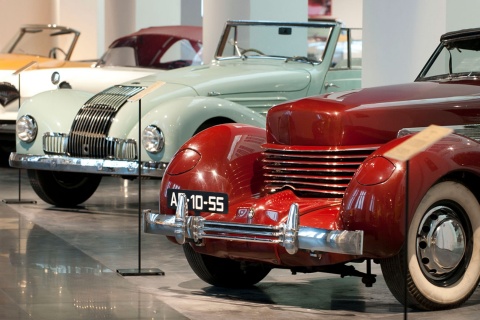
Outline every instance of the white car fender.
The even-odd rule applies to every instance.
[[[59,90],[46,91],[33,96],[25,100],[22,104],[17,115],[17,119],[25,115],[34,115],[38,130],[37,137],[33,143],[28,143],[22,142],[17,139],[17,151],[25,150],[29,153],[36,154],[43,154],[42,138],[45,132],[69,132],[73,121],[78,111],[83,105],[94,93],[68,89],[57,89]],[[41,113],[37,109],[42,109]]]
[[[155,161],[170,161],[173,156],[180,146],[192,136],[202,124],[211,119],[225,118],[231,120],[227,122],[242,123],[264,128],[266,124],[264,116],[242,105],[227,100],[210,97],[184,97],[164,102],[143,116],[141,122],[142,129],[150,125],[155,125],[161,129],[165,138],[165,147],[163,151],[157,154],[148,153],[142,148],[142,159],[146,161],[149,158]],[[127,137],[136,139],[138,136],[138,125],[136,125]]]

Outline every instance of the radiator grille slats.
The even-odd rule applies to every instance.
[[[134,141],[114,140],[108,139],[108,133],[113,119],[121,107],[125,104],[128,99],[144,89],[144,87],[128,86],[114,86],[96,95],[86,102],[79,111],[73,122],[70,132],[66,152],[71,156],[77,157],[102,158],[116,158],[125,156],[136,158],[136,151],[132,152],[132,147],[136,146]]]
[[[307,150],[303,148],[296,149],[293,147],[287,150],[270,148],[264,150],[263,167],[263,171],[265,186],[267,190],[274,192],[282,189],[289,188],[305,196],[342,197],[351,179],[361,164],[378,146],[373,147],[357,148],[346,148],[329,150],[312,148]]]

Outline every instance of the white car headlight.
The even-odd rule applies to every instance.
[[[164,135],[161,129],[154,125],[148,125],[143,131],[142,138],[142,142],[143,146],[148,152],[155,153],[161,152],[163,150],[165,143]]]
[[[28,115],[24,115],[19,118],[16,123],[16,129],[17,137],[22,141],[27,142],[31,142],[35,139],[37,135],[38,129],[36,122],[34,118]]]

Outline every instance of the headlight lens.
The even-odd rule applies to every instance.
[[[37,135],[38,129],[36,122],[34,118],[28,115],[25,115],[20,117],[17,121],[16,126],[17,137],[22,141],[27,142],[31,142],[35,139]]]
[[[161,152],[163,150],[165,143],[164,135],[161,129],[154,125],[149,125],[143,130],[142,141],[143,146],[148,152],[155,153]]]

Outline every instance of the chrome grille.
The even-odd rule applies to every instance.
[[[104,158],[115,158],[120,159],[127,154],[130,157],[136,157],[136,151],[131,150],[134,146],[136,142],[112,139],[107,137],[112,120],[120,109],[128,99],[144,89],[144,87],[128,86],[114,86],[96,95],[86,102],[79,111],[74,120],[70,132],[67,147],[67,153],[71,156],[75,157]],[[133,159],[135,158],[122,158],[124,159]]]
[[[377,146],[373,147],[360,148],[324,149],[290,149],[286,150],[269,148],[264,151],[263,165],[265,186],[267,190],[274,192],[285,188],[289,188],[308,197],[308,193],[316,196],[333,197],[342,197],[352,177],[366,157],[376,150]]]
[[[46,155],[47,154],[51,154],[62,155],[66,154],[66,148],[68,141],[68,135],[63,133],[56,133],[48,132],[44,134],[43,139],[43,149]]]
[[[136,144],[135,140],[131,139],[126,140],[120,139],[110,138],[106,138],[106,142],[105,144],[106,148],[105,153],[106,151],[106,158],[121,159],[136,159],[137,155],[136,149]]]
[[[105,159],[136,159],[137,155],[137,149],[135,140],[131,139],[126,140],[108,137],[105,140]],[[45,154],[60,155],[67,155],[66,148],[69,139],[68,134],[47,132],[43,137],[43,149]]]

